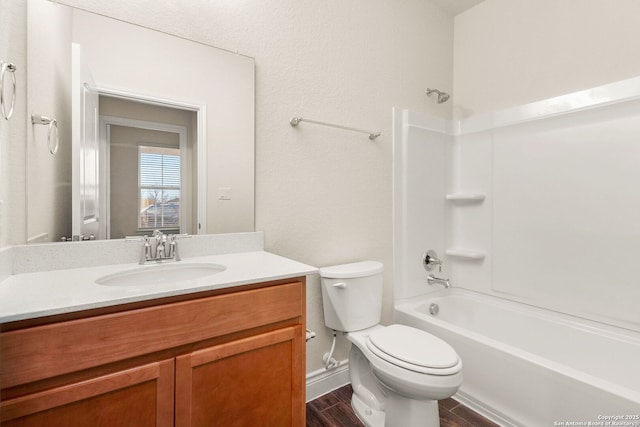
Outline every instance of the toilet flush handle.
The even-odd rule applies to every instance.
[[[347,286],[346,283],[342,282],[338,282],[338,283],[333,284],[333,287],[341,289],[346,289]]]

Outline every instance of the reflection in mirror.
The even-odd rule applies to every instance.
[[[197,192],[196,181],[197,177],[195,139],[197,120],[195,112],[186,110],[153,105],[105,96],[101,96],[99,105],[100,115],[100,139],[105,141],[105,152],[100,154],[106,165],[99,170],[109,172],[100,175],[100,182],[104,184],[100,193],[108,195],[100,205],[105,207],[101,216],[105,228],[101,233],[109,238],[122,238],[133,235],[150,235],[156,228],[168,233],[197,233],[195,211]]]
[[[58,120],[60,147],[55,157],[49,153],[41,129],[32,126],[28,132],[27,159],[27,242],[58,241],[63,237],[95,235],[97,239],[118,238],[134,234],[148,234],[148,229],[163,228],[168,232],[207,233],[254,231],[254,59],[209,46],[44,0],[28,0],[28,107],[31,113],[46,115]]]

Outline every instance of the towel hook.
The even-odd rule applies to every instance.
[[[7,63],[0,61],[0,103],[2,114],[5,120],[9,120],[12,116],[14,111],[16,96],[16,75],[15,77],[16,66],[12,63]],[[12,87],[11,104],[8,114],[6,110],[6,105],[4,97],[4,86],[5,74],[8,70],[11,74],[12,78]]]
[[[32,124],[48,125],[47,143],[49,151],[52,155],[55,155],[58,149],[59,145],[58,128],[56,119],[50,118],[45,116],[32,114],[31,119]],[[51,140],[52,132],[55,127],[55,138],[53,146]]]

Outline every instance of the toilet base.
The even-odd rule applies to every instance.
[[[382,411],[376,410],[369,407],[354,393],[351,400],[351,405],[355,413],[360,421],[367,427],[384,427],[385,419],[385,413]]]
[[[395,427],[399,426],[408,427],[440,427],[439,416],[438,401],[418,401],[405,398],[394,399],[390,396],[391,400],[387,408],[387,413],[373,409],[367,406],[356,394],[352,395],[351,405],[359,420],[367,427]]]
[[[440,427],[438,400],[416,400],[399,395],[391,391],[387,396],[385,423],[385,427],[397,426],[412,427]]]
[[[359,419],[368,427],[440,427],[438,400],[452,396],[458,388],[461,381],[461,373],[450,376],[426,376],[412,377],[410,371],[408,381],[406,371],[389,373],[387,368],[377,369],[361,350],[359,343],[366,350],[366,345],[362,343],[366,337],[364,333],[350,333],[346,336],[352,343],[349,359],[349,372],[353,390],[352,406]],[[375,360],[375,355],[370,356]]]
[[[438,401],[434,400],[432,401],[416,400],[410,399],[390,393],[386,407],[386,412],[373,409],[365,404],[356,394],[352,394],[351,405],[359,420],[367,427],[395,427],[399,426],[408,427],[440,427]]]

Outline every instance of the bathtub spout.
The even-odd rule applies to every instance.
[[[445,279],[433,276],[434,275],[428,275],[427,280],[429,285],[439,284],[444,286],[446,288],[450,288],[451,286],[449,279]]]

